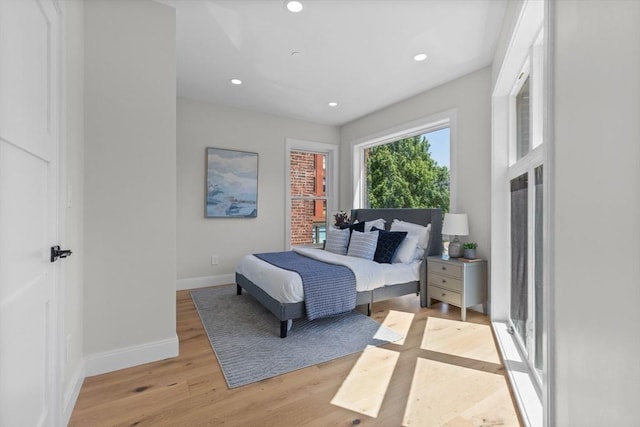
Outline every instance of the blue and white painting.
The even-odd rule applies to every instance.
[[[207,148],[206,196],[205,211],[206,217],[257,217],[258,154],[254,153],[216,148]]]

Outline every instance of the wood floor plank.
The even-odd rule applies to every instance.
[[[340,388],[338,392],[330,402],[335,405],[376,418],[387,392],[388,386],[399,357],[400,352],[377,347],[369,347],[364,350]]]
[[[143,417],[147,411],[160,403],[169,400],[174,402],[183,400],[189,398],[189,394],[188,385],[184,381],[179,383],[175,383],[160,387],[154,387],[142,390],[134,394],[124,397],[118,398],[112,401],[106,401],[92,406],[79,413],[77,417],[73,418],[69,426],[101,426],[128,425],[138,418]],[[104,416],[108,413],[108,417]]]
[[[479,421],[486,420],[485,425],[520,425],[501,362],[493,357],[495,346],[492,335],[487,333],[488,317],[471,310],[459,336],[449,336],[441,326],[456,332],[460,314],[458,308],[439,303],[428,309],[419,307],[419,297],[411,295],[374,304],[372,318],[380,322],[386,321],[407,330],[404,342],[385,344],[381,349],[399,354],[376,417],[330,403],[362,355],[354,354],[238,388],[229,389],[188,291],[178,291],[176,295],[177,332],[180,343],[180,355],[175,358],[88,378],[84,382],[70,421],[70,426],[279,426],[382,426],[423,425],[431,427],[442,425],[482,425]],[[352,384],[359,393],[367,393],[367,385]],[[432,334],[426,348],[421,348],[426,332]],[[447,319],[430,322],[438,331],[427,331],[429,319]],[[469,391],[469,382],[475,384],[476,393]],[[426,377],[428,387],[415,377]],[[428,397],[431,402],[423,402],[425,389]],[[424,370],[425,366],[438,368]],[[434,412],[433,405],[440,409]]]
[[[496,404],[495,398],[501,396],[503,400],[508,399],[509,395],[504,376],[426,359],[418,359],[410,395],[402,426],[437,426],[458,425],[481,426],[487,425],[487,420],[492,420],[490,425],[511,426],[518,426],[519,422],[516,415],[512,410],[503,414],[504,406]],[[457,395],[457,399],[450,399],[453,394]]]

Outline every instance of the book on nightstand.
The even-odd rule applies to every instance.
[[[483,260],[479,258],[470,259],[464,258],[458,258],[459,261],[471,263],[472,262],[478,262]]]

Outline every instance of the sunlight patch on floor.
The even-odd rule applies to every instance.
[[[483,325],[474,323],[430,317],[428,317],[422,340],[421,349],[439,352],[453,355],[497,364],[501,363],[497,350],[495,346],[490,325]]]
[[[373,417],[377,417],[400,354],[395,351],[369,346],[364,351],[332,400],[331,404]]]
[[[414,313],[410,313],[394,310],[390,310],[383,322],[382,325],[396,332],[402,336],[401,339],[394,341],[394,344],[403,345],[415,315]],[[384,340],[384,336],[380,335],[383,328],[379,329],[374,338]]]
[[[418,358],[412,382],[408,401],[402,424],[404,427],[423,426],[485,426],[489,425],[518,426],[518,420],[513,408],[505,378],[501,375],[420,358]]]

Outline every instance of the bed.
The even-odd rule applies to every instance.
[[[351,224],[374,221],[381,218],[385,221],[384,228],[389,231],[394,220],[425,226],[431,225],[424,253],[409,270],[413,270],[411,278],[407,280],[406,272],[400,273],[401,267],[388,264],[370,274],[377,277],[384,276],[383,283],[379,283],[372,287],[360,284],[356,294],[356,306],[367,305],[367,315],[370,315],[373,303],[404,295],[415,293],[420,296],[420,303],[424,308],[427,304],[426,280],[427,274],[426,256],[439,255],[442,251],[442,210],[437,208],[421,209],[354,209],[351,213]],[[280,269],[252,255],[247,255],[238,265],[236,272],[237,295],[242,295],[243,288],[275,315],[280,321],[280,337],[285,338],[292,320],[306,316],[304,297],[295,287],[286,287],[283,283],[296,277],[297,273]]]

